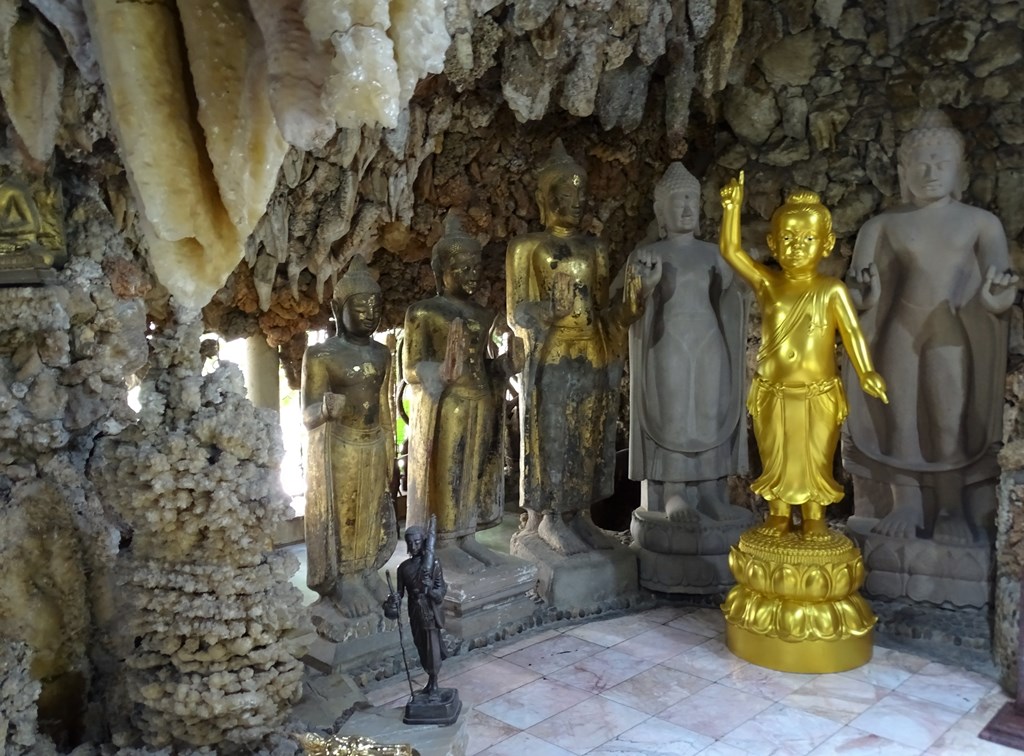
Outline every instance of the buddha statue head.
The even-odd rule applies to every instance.
[[[449,211],[444,222],[444,233],[432,249],[431,266],[435,276],[438,293],[459,297],[470,296],[476,291],[479,284],[481,257],[481,245],[475,238],[466,233],[462,226],[459,216],[453,211]]]
[[[566,152],[561,139],[557,139],[548,158],[539,168],[537,173],[538,185],[536,196],[540,212],[541,220],[546,229],[568,231],[577,228],[582,218],[583,201],[586,189],[586,174],[583,168]]]
[[[796,190],[788,195],[786,202],[773,213],[767,244],[773,255],[787,274],[813,274],[819,262],[830,253],[835,243],[831,213],[821,202],[819,195],[807,190]]]
[[[672,162],[661,179],[656,185],[654,191],[654,207],[660,239],[671,235],[699,232],[699,220],[701,189],[698,180],[679,162]]]
[[[964,141],[962,136],[943,112],[936,110],[922,112],[915,125],[904,137],[898,149],[898,175],[902,201],[926,204],[948,197],[961,199],[964,180]]]
[[[382,296],[380,286],[371,274],[364,258],[358,255],[352,259],[345,274],[336,285],[332,301],[332,308],[339,331],[360,337],[368,337],[374,332],[379,324],[382,312]]]

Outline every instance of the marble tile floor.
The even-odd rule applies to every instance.
[[[540,630],[499,645],[450,659],[443,668],[442,685],[458,687],[470,728],[470,756],[564,756],[575,754],[666,756],[827,755],[859,756],[865,754],[975,756],[1018,753],[977,738],[977,733],[1008,699],[990,677],[909,653],[878,647],[870,664],[846,673],[820,675],[773,672],[739,660],[724,647],[722,614],[712,608],[660,607],[638,614]],[[392,678],[366,691],[371,704],[388,707],[403,706],[409,693],[407,680]]]

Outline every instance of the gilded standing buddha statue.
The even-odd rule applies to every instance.
[[[837,367],[835,337],[838,331],[865,394],[887,402],[885,381],[875,370],[847,288],[838,279],[818,273],[817,266],[835,244],[830,214],[813,192],[797,191],[773,215],[767,242],[781,272],[754,261],[740,246],[740,220],[743,186],[742,175],[722,189],[723,220],[720,245],[723,257],[753,289],[762,312],[762,339],[747,405],[764,470],[751,487],[769,503],[767,522],[746,532],[730,554],[730,566],[738,583],[722,605],[727,621],[727,645],[737,655],[759,665],[794,672],[834,672],[859,666],[870,659],[872,629],[876,618],[857,591],[865,577],[860,553],[849,539],[827,528],[824,507],[843,498],[844,490],[833,478],[832,467],[841,424],[847,413],[846,398]],[[799,508],[799,529],[794,517]]]
[[[389,592],[377,573],[393,552],[397,541],[394,510],[388,492],[394,457],[393,427],[389,410],[390,351],[372,338],[381,318],[381,291],[362,258],[356,257],[336,287],[332,304],[337,325],[337,335],[307,349],[302,365],[302,396],[303,420],[310,434],[307,450],[307,494],[305,524],[308,559],[307,584],[337,607],[342,616],[350,619],[375,614]]]
[[[558,139],[549,158],[539,167],[537,199],[544,230],[512,238],[507,251],[507,308],[510,327],[527,345],[521,392],[521,504],[527,511],[529,520],[513,540],[513,554],[520,539],[536,535],[556,554],[571,555],[611,547],[615,544],[590,519],[590,504],[612,494],[614,486],[614,446],[619,384],[625,355],[628,326],[642,314],[644,289],[657,283],[661,263],[626,266],[622,296],[609,301],[609,252],[601,240],[579,230],[586,191],[586,173],[565,151]]]
[[[475,531],[500,523],[504,507],[504,464],[503,401],[508,378],[522,367],[522,343],[513,338],[510,350],[492,358],[488,350],[495,314],[472,300],[480,279],[481,245],[463,230],[456,214],[450,213],[445,223],[445,233],[433,249],[432,262],[438,289],[437,296],[413,304],[406,313],[403,361],[406,379],[412,389],[408,524],[425,525],[431,514],[436,515],[439,546],[455,545],[484,564],[491,564],[497,556],[475,542]]]

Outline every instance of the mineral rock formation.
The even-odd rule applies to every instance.
[[[36,700],[40,691],[40,684],[29,672],[31,661],[31,650],[25,643],[4,640],[0,644],[0,680],[4,681],[0,688],[0,752],[14,756],[31,753],[38,742],[36,734],[37,715]]]
[[[45,164],[52,154],[60,121],[60,109],[64,78],[63,66],[57,62],[47,48],[43,24],[32,14],[19,15],[16,2],[0,2],[0,92],[11,120],[28,153],[35,160]]]
[[[103,439],[93,461],[93,477],[102,493],[133,528],[132,547],[121,555],[118,573],[130,603],[120,638],[126,671],[122,696],[131,703],[131,726],[149,746],[199,746],[217,744],[254,744],[275,730],[300,692],[302,666],[295,657],[298,649],[288,636],[301,620],[301,595],[286,579],[298,567],[293,557],[269,553],[272,528],[289,509],[275,477],[283,453],[273,413],[256,409],[247,401],[240,371],[228,363],[206,376],[200,376],[200,322],[177,313],[185,323],[153,336],[153,365],[142,387],[140,424],[115,438]]]

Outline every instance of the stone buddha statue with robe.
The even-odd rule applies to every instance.
[[[456,545],[465,555],[445,555],[445,565],[456,568],[466,555],[490,565],[498,556],[475,541],[475,531],[499,523],[504,510],[504,396],[509,377],[522,368],[522,343],[513,338],[510,351],[492,358],[488,353],[495,314],[472,300],[480,279],[481,245],[463,230],[457,215],[449,213],[442,237],[433,248],[432,263],[439,294],[410,306],[406,314],[403,357],[404,375],[411,388],[408,524],[425,526],[431,514],[436,515],[438,549]]]
[[[672,163],[655,189],[654,207],[660,239],[640,246],[631,254],[631,262],[646,254],[661,259],[662,276],[648,299],[643,316],[630,327],[630,432],[629,477],[642,482],[642,507],[634,511],[632,530],[640,556],[640,583],[653,590],[688,593],[721,590],[733,581],[728,569],[728,550],[753,520],[752,512],[729,504],[727,478],[746,469],[746,426],[744,413],[746,330],[746,302],[742,283],[722,257],[717,245],[698,240],[701,185],[680,163]]]
[[[390,351],[372,338],[381,318],[381,291],[361,257],[355,257],[336,287],[332,303],[337,327],[337,335],[307,349],[302,366],[302,418],[310,434],[307,449],[307,490],[305,523],[308,560],[307,584],[333,604],[348,619],[376,615],[389,590],[377,573],[394,551],[397,540],[395,514],[388,493],[394,458],[394,439],[389,400]]]
[[[437,296],[412,304],[406,313],[403,353],[404,377],[411,389],[407,526],[424,527],[436,516],[436,555],[444,564],[448,589],[443,609],[449,631],[464,638],[493,632],[503,624],[524,622],[536,610],[531,595],[536,583],[537,567],[524,561],[490,549],[476,540],[475,532],[499,524],[504,513],[505,396],[510,376],[523,368],[523,343],[513,336],[506,351],[499,354],[494,338],[496,314],[472,299],[480,279],[481,245],[463,230],[458,216],[451,211],[445,221],[443,235],[433,248],[432,265],[437,283]]]
[[[525,538],[536,535],[556,554],[566,556],[614,546],[612,541],[590,520],[590,505],[613,492],[615,426],[618,412],[618,391],[626,349],[627,327],[642,314],[644,284],[655,285],[661,264],[654,261],[643,270],[633,264],[626,269],[622,294],[612,300],[609,295],[609,256],[603,241],[580,231],[587,176],[557,140],[549,158],[539,167],[537,198],[544,230],[515,237],[508,245],[506,264],[509,325],[526,343],[526,363],[522,374],[520,400],[521,446],[520,500],[528,515],[523,528],[513,539],[513,554]]]
[[[898,148],[898,173],[903,203],[866,222],[858,235],[848,278],[870,347],[891,387],[890,405],[864,404],[859,396],[852,399],[843,462],[854,475],[857,519],[881,538],[928,541],[954,548],[941,555],[910,554],[882,586],[882,571],[870,575],[867,589],[883,594],[960,605],[986,601],[987,546],[994,524],[995,482],[1000,472],[995,455],[1001,440],[1008,314],[1016,293],[1017,276],[1010,271],[1007,240],[1000,220],[990,212],[962,203],[964,139],[943,113],[930,110],[905,137]],[[870,568],[878,538],[863,547]],[[895,558],[878,556],[891,567]],[[946,580],[949,590],[937,588]]]

